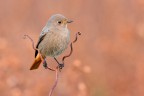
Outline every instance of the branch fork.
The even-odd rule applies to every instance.
[[[47,69],[52,70],[50,71],[55,71],[56,77],[54,84],[51,89],[48,96],[52,96],[52,94],[54,90],[57,85],[58,81],[58,75],[59,77],[58,73],[58,69],[60,72],[64,66],[64,63],[66,62],[64,62],[66,58],[70,57],[73,51],[73,42],[74,44],[77,40],[78,39],[78,35],[81,35],[81,33],[79,32],[77,32],[75,38],[75,40],[70,43],[70,49],[71,49],[69,54],[64,56],[63,56],[62,60],[62,64],[61,65],[55,57],[54,58],[57,63],[58,63],[58,67],[57,65],[55,69],[51,68],[48,66],[47,65],[46,60],[42,58],[42,55],[41,57],[42,63],[43,61],[43,66]],[[30,40],[32,44],[32,47],[35,51],[36,49],[41,56],[41,54],[39,50],[40,49],[35,48],[33,39],[28,35],[26,33],[24,36],[24,39],[28,38]]]

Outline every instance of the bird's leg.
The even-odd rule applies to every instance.
[[[41,63],[43,63],[43,67],[46,69],[48,69],[52,71],[56,71],[55,70],[49,67],[48,66],[47,61],[46,63],[46,58],[42,60],[44,61]]]
[[[39,51],[38,52],[40,55],[43,65],[44,68],[47,69],[52,70],[50,71],[55,71],[55,70],[47,66],[48,65],[46,61],[46,58],[43,58],[39,50],[40,49],[35,49]]]
[[[44,59],[43,62],[43,66],[46,70],[48,67],[47,65],[48,65],[46,61],[46,59]]]
[[[62,69],[64,66],[64,64],[59,63],[59,62],[56,58],[55,56],[54,58],[58,65],[59,69]]]
[[[46,63],[46,58],[42,60],[44,61],[41,63],[43,63],[43,67],[46,69],[48,69],[52,71],[56,71],[55,70],[49,67],[48,66],[47,61]]]
[[[46,65],[48,65],[46,61],[46,58],[43,58],[39,50],[40,49],[36,49],[40,55],[40,57],[42,61],[43,67],[46,69],[48,69],[48,66]]]

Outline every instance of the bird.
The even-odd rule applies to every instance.
[[[73,21],[65,17],[64,15],[60,14],[55,14],[51,16],[42,30],[39,37],[36,47],[39,50],[35,50],[35,59],[31,67],[30,66],[30,70],[38,69],[38,68],[42,62],[43,63],[45,68],[46,66],[47,68],[47,65],[46,60],[45,60],[47,56],[52,57],[56,60],[56,57],[65,51],[66,47],[67,48],[70,41],[70,32],[68,28],[67,27],[68,23],[72,23]],[[45,61],[43,62],[41,61]]]

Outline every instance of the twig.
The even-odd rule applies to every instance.
[[[49,96],[52,96],[52,94],[54,90],[57,85],[58,81],[58,75],[59,77],[58,72],[58,68],[60,67],[57,66],[55,72],[56,74],[56,78],[54,84],[51,89],[49,93]]]
[[[35,50],[39,50],[38,49],[34,47],[34,42],[32,38],[28,35],[25,34],[24,37],[25,40],[26,38],[27,37],[30,41],[31,39],[33,49]]]
[[[64,60],[68,57],[70,57],[73,51],[73,43],[75,43],[77,41],[78,37],[78,35],[82,35],[80,34],[82,33],[78,32],[76,34],[75,40],[70,43],[70,49],[71,47],[70,53],[62,58],[62,62],[64,65]]]
[[[49,96],[52,96],[52,94],[54,90],[57,85],[58,81],[58,79],[59,73],[58,75],[59,66],[58,66],[54,69],[53,69],[49,67],[46,68],[52,71],[55,71],[56,77],[54,84],[51,89],[49,93]],[[82,35],[80,34],[82,33],[78,32],[76,34],[75,40],[70,43],[70,49],[71,47],[70,53],[62,58],[62,61],[64,65],[64,61],[67,57],[71,56],[71,55],[73,51],[73,43],[75,43],[77,41],[78,37],[78,35]],[[34,47],[34,42],[32,38],[28,35],[25,34],[24,36],[24,40],[27,36],[29,40],[30,39],[31,40],[33,49],[38,51],[39,54],[41,55],[41,54],[39,50],[38,49]],[[42,57],[42,55],[41,58],[44,64],[45,61]],[[58,62],[58,61],[57,60],[57,62]]]

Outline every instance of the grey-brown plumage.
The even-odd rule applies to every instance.
[[[46,25],[43,29],[40,35],[36,48],[38,48],[41,54],[43,59],[47,57],[45,56],[49,56],[54,57],[60,55],[67,47],[70,40],[70,32],[67,27],[67,23],[71,23],[72,21],[67,19],[67,18],[60,14],[56,14],[56,15],[51,16]],[[38,68],[42,60],[41,61],[40,56],[37,50],[35,53],[35,57],[36,57],[34,62],[31,68],[30,68],[31,70],[36,69]]]

